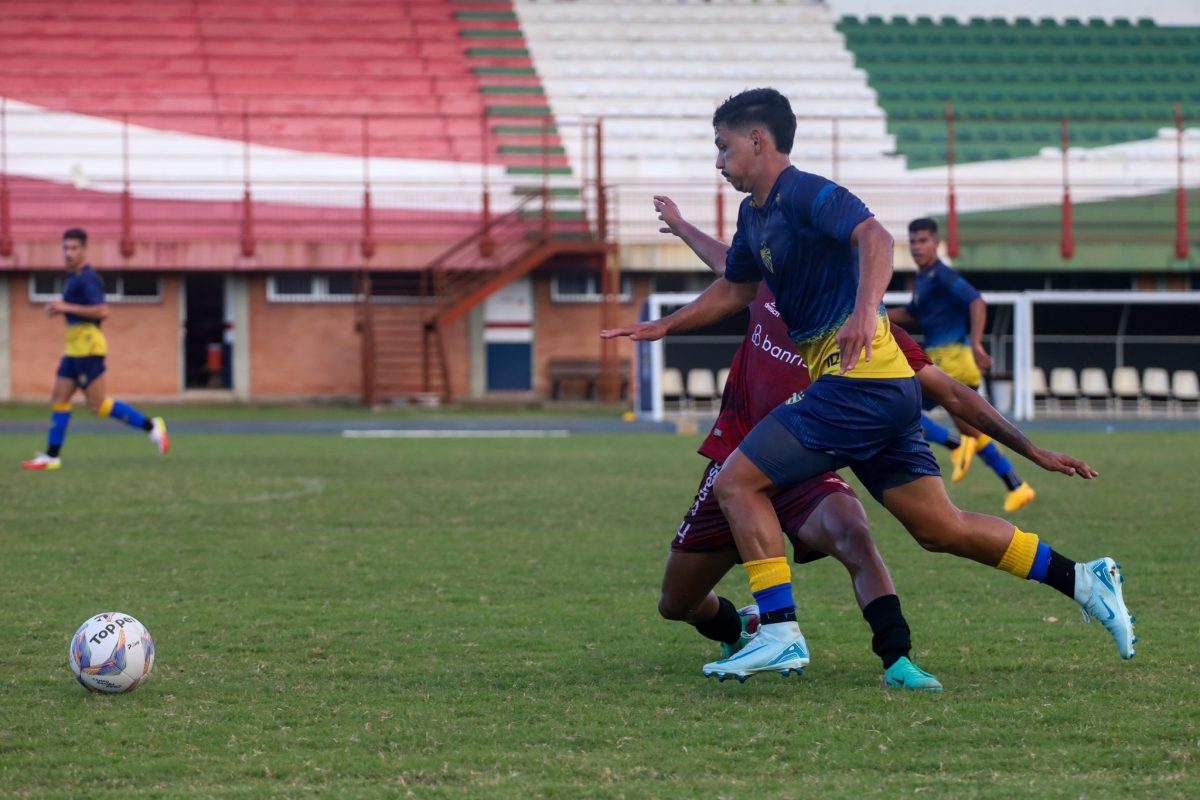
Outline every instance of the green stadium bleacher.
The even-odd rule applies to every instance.
[[[1200,105],[1200,28],[1162,27],[1147,19],[1051,19],[973,17],[965,23],[953,17],[894,18],[844,16],[837,25],[888,116],[898,153],[907,156],[911,167],[945,164],[945,104],[952,101],[957,117],[956,134],[960,143],[980,143],[980,147],[956,147],[956,161],[962,163],[999,157],[1016,158],[1036,155],[1043,148],[1061,145],[1061,126],[1042,122],[1070,117],[1073,145],[1088,147],[1155,138],[1160,127],[1173,124],[1175,102]],[[933,144],[928,124],[942,126],[942,144]]]

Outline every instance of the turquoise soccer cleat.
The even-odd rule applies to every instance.
[[[943,692],[943,686],[934,675],[921,669],[907,657],[902,657],[885,671],[885,686],[917,691]]]
[[[741,621],[742,629],[738,641],[732,644],[721,642],[722,658],[727,659],[741,650],[752,640],[757,633],[760,623],[760,613],[759,608],[755,603],[738,610]]]
[[[1110,558],[1106,557],[1089,562],[1076,564],[1075,600],[1080,604],[1084,620],[1087,624],[1094,618],[1101,622],[1113,637],[1117,645],[1121,659],[1132,659],[1136,654],[1134,647],[1138,640],[1133,631],[1134,617],[1130,615],[1123,599],[1122,584],[1125,580],[1120,571],[1120,565]]]

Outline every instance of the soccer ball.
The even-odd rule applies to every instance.
[[[150,633],[140,621],[123,612],[104,612],[85,621],[73,636],[69,652],[69,665],[78,682],[90,691],[109,693],[131,692],[149,679],[155,658],[155,645]]]

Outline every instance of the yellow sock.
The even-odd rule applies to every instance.
[[[1018,528],[1014,528],[1013,537],[1003,557],[998,565],[997,569],[1008,572],[1020,578],[1026,578],[1033,566],[1038,549],[1039,541],[1039,535],[1022,531]]]
[[[984,434],[981,434],[976,441],[975,448],[975,452],[978,453],[987,447],[993,440],[988,436]]]
[[[115,402],[114,398],[106,398],[102,403],[97,413],[98,417],[106,417],[110,416]]]
[[[785,556],[767,559],[745,562],[744,566],[748,574],[752,593],[759,592],[778,585],[790,583],[790,567]]]

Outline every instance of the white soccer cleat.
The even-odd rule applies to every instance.
[[[22,462],[21,467],[26,470],[39,471],[48,471],[61,469],[61,457],[52,457],[44,453],[37,453],[33,459]]]
[[[1075,599],[1080,605],[1085,623],[1094,618],[1101,622],[1113,637],[1117,644],[1119,655],[1124,659],[1133,658],[1136,654],[1134,647],[1138,640],[1133,631],[1134,617],[1130,615],[1124,601],[1121,585],[1125,579],[1120,572],[1120,566],[1110,558],[1106,557],[1089,562],[1076,564]]]
[[[806,643],[797,623],[793,621],[761,625],[756,636],[733,656],[707,664],[703,668],[704,677],[717,677],[720,682],[732,676],[743,682],[752,675],[761,672],[777,672],[786,677],[792,672],[801,673],[810,661]]]
[[[165,421],[162,417],[156,417],[151,420],[153,427],[148,433],[149,440],[155,444],[161,454],[166,455],[169,449],[169,439],[166,426]]]

